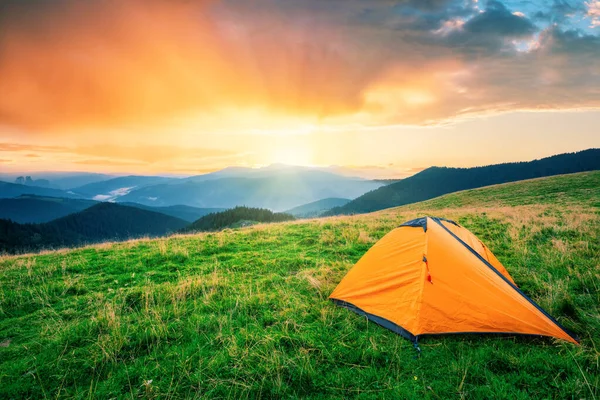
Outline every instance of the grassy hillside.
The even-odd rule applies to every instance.
[[[97,246],[33,256],[5,257],[0,260],[0,398],[404,398],[408,399],[473,398],[590,398],[600,396],[600,241],[600,172],[522,182],[455,194],[424,203],[365,215],[273,224],[219,232]],[[455,219],[476,233],[497,254],[521,289],[581,338],[581,347],[550,339],[504,336],[457,335],[422,338],[422,355],[418,360],[410,342],[326,300],[342,277],[373,243],[400,223],[427,213]]]
[[[600,149],[589,149],[580,152],[562,154],[527,162],[508,163],[469,168],[456,168],[432,167],[399,182],[385,186],[367,193],[355,199],[343,206],[334,208],[325,214],[330,215],[343,215],[371,212],[397,206],[415,203],[458,191],[477,188],[492,185],[563,174],[600,170]]]

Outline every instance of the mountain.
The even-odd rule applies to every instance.
[[[179,204],[203,208],[230,208],[240,205],[251,207],[267,208],[276,211],[281,211],[325,198],[355,198],[371,190],[381,187],[384,183],[357,178],[346,177],[320,170],[301,167],[271,167],[259,169],[237,168],[220,171],[208,177],[204,175],[178,180],[173,180],[163,184],[151,185],[136,189],[118,198],[118,202],[133,202],[153,206],[167,206]]]
[[[230,227],[237,227],[250,225],[255,223],[264,222],[268,223],[273,222],[280,222],[294,220],[295,218],[291,215],[283,213],[274,213],[269,210],[257,208],[241,207],[237,207],[222,212],[209,214],[196,221],[182,230],[183,232],[206,231],[215,231]]]
[[[27,185],[27,175],[29,175],[34,186],[48,187],[53,189],[68,190],[88,184],[114,178],[117,176],[104,174],[83,172],[66,172],[54,171],[46,172],[42,171],[29,174],[17,173],[0,173],[0,180],[13,183],[18,183],[19,178],[23,178],[23,183]]]
[[[171,181],[176,181],[179,179],[173,178],[169,178],[157,176],[140,176],[130,175],[92,183],[78,187],[73,189],[74,192],[86,197],[101,201],[114,200],[128,193],[133,189],[140,188],[145,186],[165,183]]]
[[[137,208],[110,203],[99,203],[80,212],[42,224],[21,224],[7,220],[0,220],[0,252],[13,253],[51,248],[80,245],[90,243],[112,240],[121,240],[146,236],[161,236],[178,230],[188,225],[186,221],[162,214]]]
[[[290,214],[298,218],[308,218],[317,217],[323,213],[335,207],[339,207],[344,205],[351,201],[350,199],[338,198],[327,198],[299,206],[285,211],[285,213]]]
[[[9,219],[18,223],[43,223],[81,211],[98,203],[92,200],[65,198],[31,195],[22,195],[15,198],[10,198],[0,199],[0,219]]]
[[[600,149],[591,149],[573,153],[566,153],[528,162],[509,163],[470,168],[457,168],[431,167],[413,176],[396,183],[379,188],[363,195],[343,206],[332,209],[326,215],[365,213],[425,200],[457,191],[504,183],[549,176],[595,170],[600,169]]]
[[[82,196],[72,192],[49,188],[20,184],[6,182],[0,181],[0,198],[12,198],[24,195],[31,195],[44,196],[68,198],[82,198]]]
[[[189,222],[193,222],[206,215],[213,213],[224,211],[224,208],[200,208],[182,205],[178,205],[163,207],[154,207],[136,203],[124,202],[119,204],[144,209],[150,211],[158,212],[163,214],[172,216]]]
[[[0,219],[9,219],[15,222],[22,223],[42,223],[51,221],[86,209],[99,203],[95,200],[64,198],[57,197],[30,195],[22,195],[15,198],[0,199]],[[122,205],[138,208],[163,214],[178,218],[188,222],[192,222],[210,213],[223,211],[225,209],[219,208],[199,208],[181,205],[165,207],[153,207],[135,203],[119,203]]]
[[[45,187],[49,187],[50,185],[50,181],[46,179],[32,179],[32,177],[28,175],[29,176],[19,176],[15,179],[14,183],[23,185],[32,186]]]
[[[63,190],[68,190],[91,184],[100,182],[116,178],[112,175],[93,173],[50,173],[41,175],[46,179],[49,180],[51,186]]]

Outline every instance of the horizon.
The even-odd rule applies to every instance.
[[[232,166],[252,168],[279,163],[319,167],[334,166],[354,170],[358,176],[383,179],[405,178],[430,166],[467,167],[530,160],[600,146],[600,95],[600,1],[538,3],[510,0],[377,1],[353,0],[341,7],[333,0],[308,0],[300,3],[287,0],[260,0],[251,4],[238,0],[205,0],[194,2],[67,0],[6,1],[0,7],[0,92],[9,94],[0,98],[0,174],[38,174],[48,171],[174,176],[189,176],[213,172]]]
[[[310,165],[299,165],[280,163],[273,163],[268,165],[248,166],[227,166],[213,171],[195,174],[182,174],[162,173],[150,174],[121,172],[123,173],[108,173],[85,171],[20,171],[8,172],[0,170],[0,182],[5,177],[12,179],[20,177],[42,178],[51,178],[54,176],[69,176],[90,174],[108,175],[110,179],[115,178],[133,176],[153,176],[183,179],[195,176],[207,175],[233,168],[248,169],[253,170],[270,169],[274,167],[287,168],[298,168],[318,170],[324,171],[351,178],[357,178],[371,180],[400,180],[408,178],[430,168],[474,168],[513,163],[528,162],[560,155],[567,154],[578,153],[584,151],[600,149],[600,148],[585,148],[577,151],[549,155],[529,160],[521,160],[488,164],[475,165],[467,167],[440,165],[433,165],[420,169],[416,169],[410,173],[400,176],[377,176],[372,174],[372,169],[360,169],[335,165],[320,166]]]

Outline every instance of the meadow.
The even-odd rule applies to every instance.
[[[595,399],[600,391],[600,171],[505,184],[452,194],[432,200],[370,214],[279,223],[209,233],[111,243],[39,254],[0,257],[0,398],[146,398],[150,399],[207,398],[364,398],[443,399],[447,398],[500,399],[554,398],[561,399]],[[521,289],[582,340],[580,347],[550,338],[482,335],[431,336],[422,338],[420,358],[409,341],[333,304],[327,298],[346,272],[379,238],[403,222],[427,214],[453,219],[472,230],[500,259]]]

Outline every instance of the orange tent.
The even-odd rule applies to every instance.
[[[390,232],[374,245],[345,276],[329,298],[337,304],[365,316],[370,320],[403,336],[416,343],[420,336],[431,334],[466,333],[503,333],[550,336],[578,344],[578,340],[517,287],[507,271],[487,247],[472,233],[455,222],[435,217],[424,217],[407,222]]]

